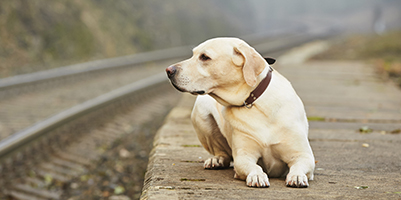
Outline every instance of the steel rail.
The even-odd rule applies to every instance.
[[[313,40],[323,39],[328,38],[335,35],[339,33],[340,29],[336,26],[330,25],[307,30],[304,30],[297,34],[287,35],[282,37],[275,40],[270,41],[267,43],[254,44],[253,46],[258,52],[262,54],[278,52],[294,47]]]
[[[139,53],[131,55],[112,58],[98,60],[82,63],[70,65],[53,69],[19,75],[0,79],[0,91],[6,89],[20,86],[43,81],[53,79],[81,74],[91,72],[133,65],[136,65],[148,62],[152,62],[183,57],[187,57],[191,55],[191,50],[194,46],[188,45],[189,46],[184,46]],[[305,27],[299,26],[289,27],[283,29],[270,31],[249,35],[243,37],[241,38],[250,43],[251,45],[256,44],[260,41],[270,37],[279,37],[294,32],[298,32],[302,33],[306,30]]]
[[[47,70],[26,74],[19,75],[11,77],[0,79],[0,90],[3,90],[9,88],[41,81],[69,76],[102,70],[132,65],[136,65],[148,62],[158,61],[170,59],[183,57],[191,55],[191,46],[183,46],[181,47],[176,47],[167,49],[159,50],[148,52],[140,53],[132,55],[113,58],[98,60],[77,64],[67,66],[53,69]]]
[[[34,139],[39,137],[45,133],[50,131],[66,123],[97,109],[105,106],[125,97],[126,96],[147,88],[154,87],[159,84],[167,83],[167,80],[164,72],[163,72],[135,82],[131,84],[122,87],[75,106],[61,112],[51,117],[28,128],[18,132],[0,141],[0,159],[6,156],[23,145]]]

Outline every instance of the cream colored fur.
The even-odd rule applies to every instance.
[[[181,91],[196,94],[205,93],[205,95],[199,95],[194,106],[191,118],[199,139],[206,150],[214,156],[206,160],[203,166],[207,169],[216,169],[229,166],[231,161],[234,161],[235,178],[246,180],[247,185],[253,187],[269,187],[269,177],[277,177],[286,176],[286,185],[292,187],[308,187],[308,179],[313,180],[313,173],[315,165],[314,157],[308,139],[308,124],[303,104],[288,80],[274,70],[270,84],[266,90],[254,103],[253,108],[240,107],[251,92],[267,74],[269,67],[268,63],[251,47],[242,40],[235,38],[215,38],[201,44],[193,49],[193,56],[189,59],[170,66],[168,70],[177,70],[170,78],[172,84]]]

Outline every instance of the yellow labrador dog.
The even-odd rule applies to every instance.
[[[167,74],[173,86],[180,91],[198,95],[191,118],[198,137],[204,148],[214,156],[205,161],[204,168],[209,169],[216,169],[229,167],[231,160],[234,164],[235,178],[245,180],[247,185],[253,187],[269,187],[268,177],[281,177],[286,175],[286,185],[292,187],[309,187],[308,180],[312,180],[315,164],[313,153],[308,140],[308,124],[303,104],[288,80],[270,67],[276,61],[272,59],[264,59],[256,50],[240,39],[234,38],[214,38],[206,41],[193,49],[193,55],[190,59],[174,64],[166,69]]]

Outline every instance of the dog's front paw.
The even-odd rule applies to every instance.
[[[225,168],[229,167],[230,161],[229,159],[221,156],[217,156],[210,158],[205,161],[204,164],[204,168],[207,169],[218,169]]]
[[[308,181],[308,179],[306,175],[304,174],[302,175],[288,174],[286,180],[286,184],[288,187],[301,188],[305,188],[309,186]]]
[[[251,173],[247,176],[246,181],[247,186],[252,187],[269,187],[270,185],[268,177],[266,173],[262,172],[263,173]]]

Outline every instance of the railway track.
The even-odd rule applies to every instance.
[[[105,153],[111,150],[116,143],[130,137],[138,147],[122,151],[119,156],[140,162],[147,154],[151,147],[152,133],[144,134],[142,130],[157,127],[165,115],[175,104],[181,96],[170,87],[163,73],[165,67],[191,54],[190,48],[186,47],[172,49],[116,59],[112,59],[76,65],[46,73],[39,72],[34,75],[26,75],[0,80],[0,130],[0,168],[1,172],[0,183],[0,199],[63,199],[67,197],[62,193],[69,187],[74,188],[79,184],[71,181],[94,168],[101,163]],[[261,53],[277,54],[290,48],[317,38],[330,36],[332,32],[327,28],[319,32],[305,32],[301,34],[281,36],[273,41],[260,36],[249,39],[250,43]],[[139,197],[142,184],[143,174],[130,175],[125,181],[134,179],[136,183],[130,183],[134,189],[125,192]],[[114,182],[108,190],[112,193],[118,187]],[[124,178],[116,181],[124,182]]]

